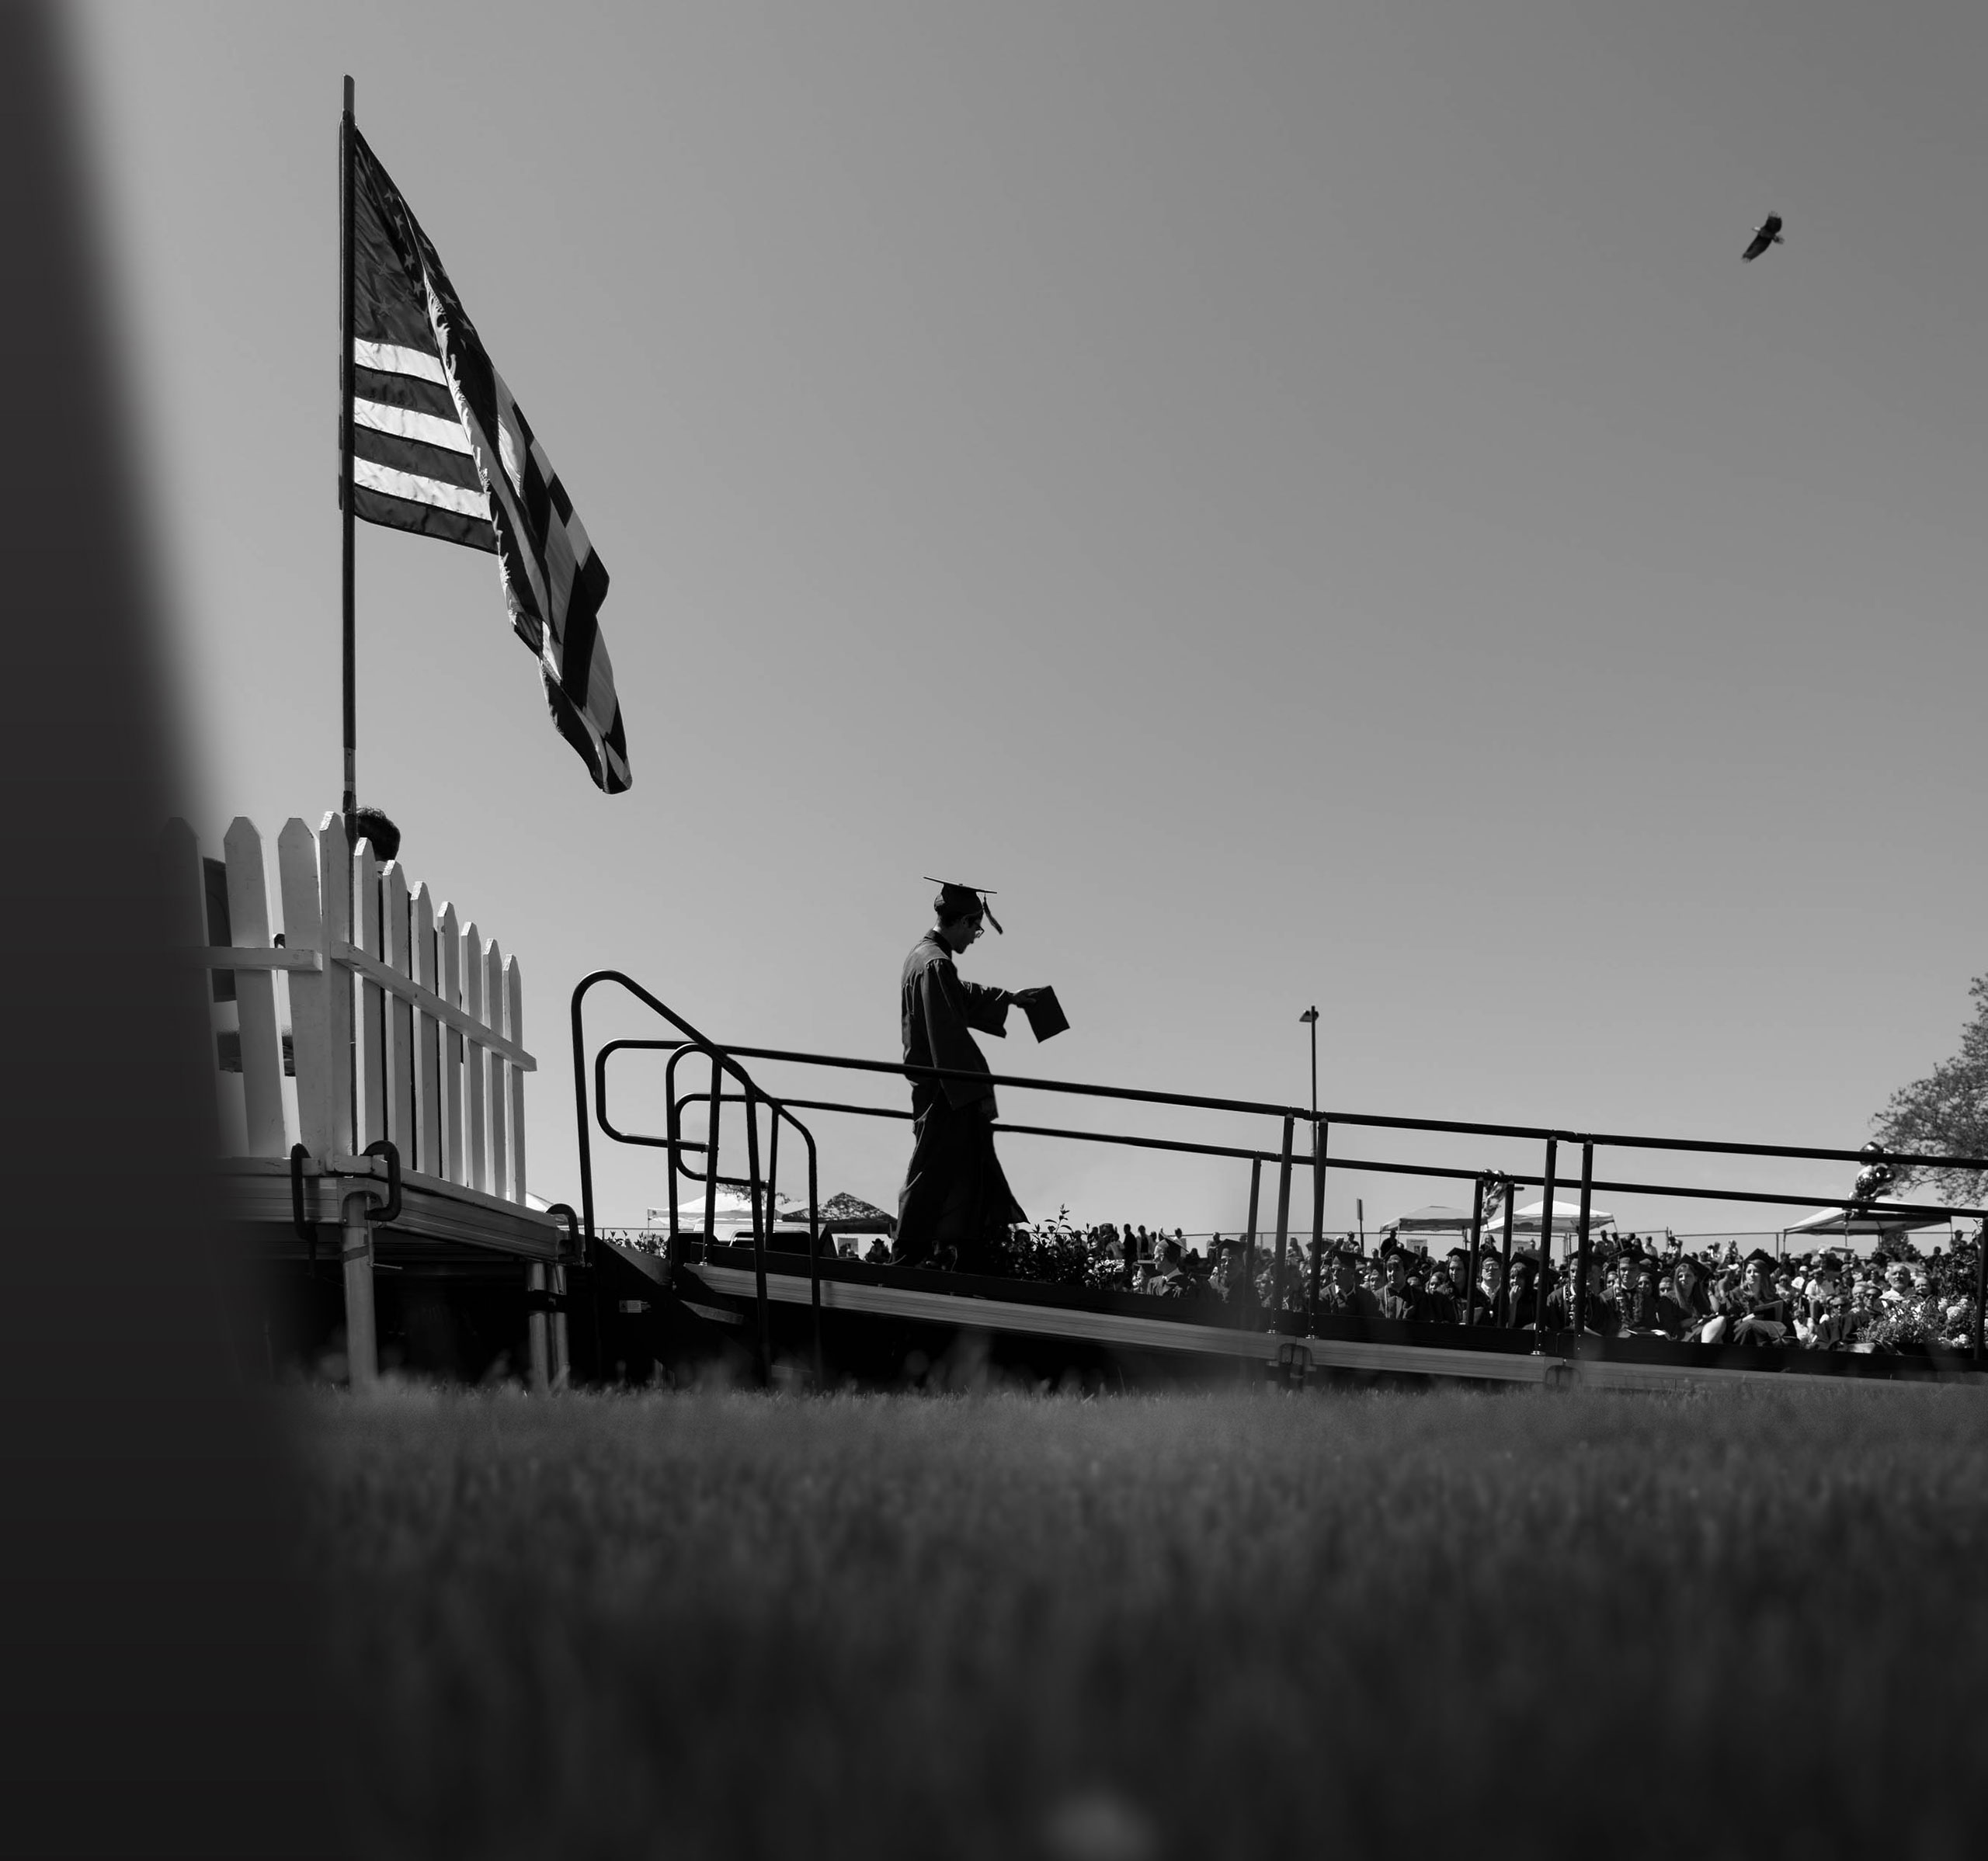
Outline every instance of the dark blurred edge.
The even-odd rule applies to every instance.
[[[331,1852],[333,1804],[309,1701],[301,1595],[290,1579],[292,1498],[274,1416],[234,1363],[228,1307],[240,1294],[220,1252],[200,1159],[213,1148],[203,1012],[161,959],[162,917],[150,889],[176,748],[158,696],[156,610],[70,79],[64,23],[54,7],[0,0],[0,517],[10,711],[1,741],[5,784],[4,950],[4,1296],[0,1296],[0,1852],[228,1856]]]

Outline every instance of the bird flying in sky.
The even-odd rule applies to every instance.
[[[1743,261],[1751,262],[1765,252],[1772,245],[1783,242],[1781,230],[1784,223],[1779,214],[1771,213],[1755,231],[1743,255]]]

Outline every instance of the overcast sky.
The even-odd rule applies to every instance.
[[[188,802],[204,835],[335,806],[339,785],[335,131],[341,78],[561,474],[613,579],[605,612],[636,785],[608,799],[554,732],[485,555],[361,526],[359,786],[402,824],[407,867],[503,939],[525,970],[533,1188],[575,1194],[566,997],[589,968],[625,967],[708,1033],[732,1042],[892,1056],[900,959],[929,920],[930,872],[997,887],[1003,923],[963,964],[981,980],[1055,984],[1074,1026],[1051,1046],[992,1043],[996,1066],[1069,1078],[1302,1102],[1307,1003],[1320,1006],[1320,1097],[1327,1107],[1791,1142],[1858,1144],[1889,1092],[1952,1050],[1983,958],[1983,367],[1988,10],[1976,5],[1365,0],[1325,6],[366,6],[93,5],[79,33],[203,789]],[[1009,1139],[1004,1154],[1027,1208],[1201,1228],[1240,1223],[1246,1170]],[[892,1200],[909,1134],[882,1121],[822,1120],[825,1187]],[[1330,1179],[1328,1220],[1340,1224],[1468,1192],[1347,1173]],[[663,1195],[652,1152],[603,1160],[603,1214],[626,1220]],[[1618,1215],[1704,1229],[1787,1218],[1616,1199]],[[1841,1193],[1847,1168],[1746,1165],[1716,1180]],[[1787,243],[1749,266],[1739,252],[1769,210],[1786,216]],[[1010,1094],[1010,1117],[1078,1119],[1073,1102]],[[1464,1165],[1537,1160],[1487,1143],[1449,1151]],[[1273,1127],[1143,1122],[1225,1142]]]

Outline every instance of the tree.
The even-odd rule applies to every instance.
[[[1988,1155],[1988,975],[1972,981],[1969,993],[1975,1005],[1974,1017],[1962,1031],[1960,1051],[1927,1077],[1899,1089],[1875,1120],[1879,1142],[1885,1149],[1977,1157]],[[1899,1166],[1899,1188],[1926,1182],[1948,1199],[1972,1203],[1979,1200],[1985,1172],[1957,1169],[1913,1168]]]

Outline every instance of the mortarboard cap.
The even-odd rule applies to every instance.
[[[985,901],[995,894],[985,889],[941,880],[926,874],[926,880],[940,887],[934,902],[935,912],[941,922],[951,922],[963,916],[983,914],[998,934],[1006,934]]]

